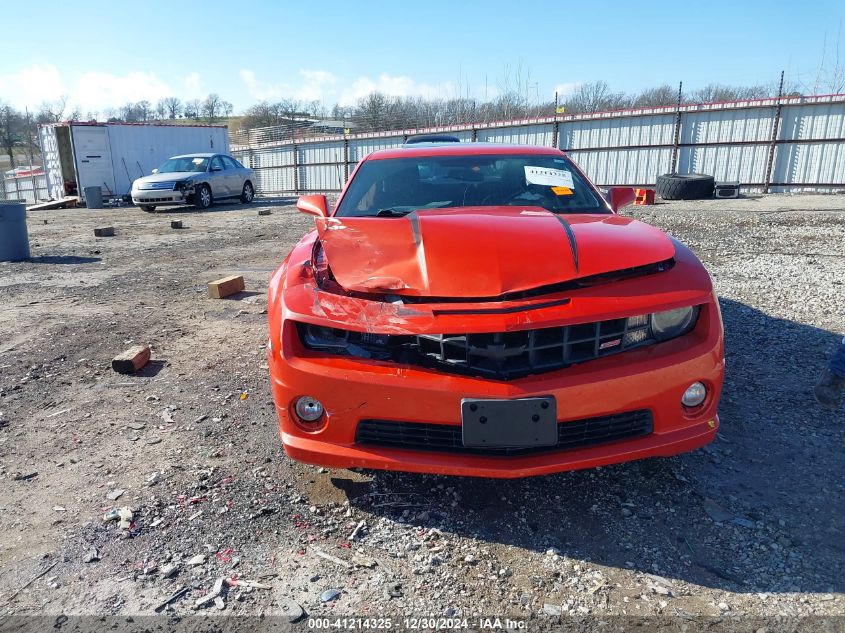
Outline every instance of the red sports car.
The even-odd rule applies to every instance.
[[[619,208],[633,201],[633,189],[613,187],[605,198],[563,152],[553,148],[474,143],[415,143],[373,153],[359,163],[332,212],[323,195],[300,197],[297,208],[315,217],[316,227],[298,243],[272,277],[269,292],[269,364],[282,441],[289,457],[328,467],[381,469],[490,477],[524,477],[686,452],[711,442],[718,429],[717,407],[724,374],[723,331],[719,307],[708,272],[687,247],[646,223],[618,215]]]

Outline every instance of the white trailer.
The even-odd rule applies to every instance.
[[[207,125],[148,124],[66,122],[39,126],[39,138],[47,181],[48,192],[51,199],[59,199],[69,195],[84,197],[84,187],[99,186],[104,197],[121,197],[129,194],[132,182],[137,178],[148,175],[170,157],[181,154],[208,152],[229,153],[228,130],[226,126]]]

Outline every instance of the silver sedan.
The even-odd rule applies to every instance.
[[[154,211],[157,205],[191,204],[200,209],[207,209],[216,201],[236,199],[243,203],[250,203],[255,196],[253,170],[245,167],[233,157],[223,154],[199,153],[172,157],[150,175],[138,179],[133,182],[131,195],[133,203],[145,211]]]

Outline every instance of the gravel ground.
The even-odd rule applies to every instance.
[[[700,256],[716,281],[726,326],[728,372],[720,413],[723,425],[714,444],[688,455],[517,481],[497,481],[400,474],[329,471],[288,461],[279,443],[265,360],[267,278],[291,246],[313,223],[284,200],[259,200],[252,206],[226,205],[207,212],[144,213],[136,209],[47,211],[29,214],[32,261],[0,265],[0,614],[147,615],[184,587],[163,613],[284,614],[301,607],[310,615],[508,616],[536,622],[628,615],[665,615],[671,624],[699,616],[748,618],[843,615],[844,413],[819,409],[810,394],[813,382],[845,326],[845,196],[777,196],[660,205],[627,211],[681,238]],[[137,342],[151,344],[154,361],[138,375],[126,377],[111,371],[110,358]],[[228,301],[207,299],[206,282],[235,272],[246,277],[247,291]],[[128,530],[103,515],[127,507]],[[225,577],[219,601],[196,606]],[[93,238],[94,226],[114,225],[116,237]],[[183,219],[186,229],[171,230],[169,219]]]

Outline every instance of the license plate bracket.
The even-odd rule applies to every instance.
[[[550,396],[516,399],[477,399],[465,398],[461,402],[462,438],[464,447],[479,448],[525,448],[555,446],[558,441],[558,430],[555,398]]]

